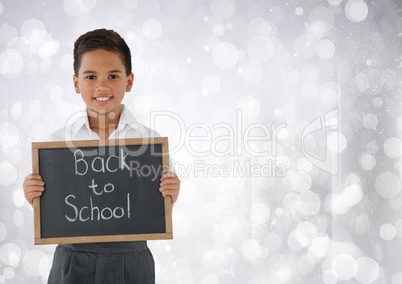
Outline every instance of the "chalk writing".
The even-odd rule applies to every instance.
[[[131,219],[130,212],[131,208],[130,207],[130,195],[131,194],[127,193],[127,197],[126,210],[122,207],[115,207],[113,210],[109,207],[105,207],[101,209],[93,204],[93,199],[91,196],[89,197],[90,205],[88,206],[83,206],[80,210],[72,202],[77,198],[71,194],[65,198],[65,204],[69,206],[73,210],[73,214],[69,216],[66,214],[65,216],[68,222],[74,222],[78,220],[82,222],[91,221],[109,220],[113,218],[118,219],[123,218],[127,212],[126,218]]]
[[[163,172],[168,170],[167,139],[163,138],[156,140],[138,139],[112,140],[103,141],[101,146],[98,140],[84,141],[77,141],[75,147],[70,147],[64,142],[42,142],[33,144],[33,163],[45,182],[45,191],[35,208],[35,244],[64,243],[90,243],[167,238],[171,238],[171,215],[170,198],[164,198],[159,190],[160,182]],[[140,154],[138,149],[142,149]]]
[[[125,169],[130,170],[129,165],[124,161],[129,154],[125,153],[123,148],[120,148],[120,152],[119,156],[113,155],[109,156],[105,161],[105,157],[100,157],[98,156],[93,159],[92,162],[85,160],[85,156],[83,151],[79,149],[74,152],[75,164],[75,175],[80,175],[82,176],[88,173],[89,167],[90,166],[93,172],[103,172],[101,173],[110,172],[116,172],[118,169],[123,170]],[[115,159],[117,159],[117,167],[111,167],[110,163]]]

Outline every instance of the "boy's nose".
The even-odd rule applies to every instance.
[[[96,87],[97,90],[102,91],[109,90],[109,87],[107,83],[107,80],[101,79],[97,81],[99,82],[98,83]]]

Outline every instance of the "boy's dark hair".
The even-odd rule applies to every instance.
[[[78,72],[80,67],[83,54],[87,52],[92,51],[99,49],[102,49],[119,54],[124,65],[126,70],[126,75],[128,75],[132,72],[131,55],[130,50],[128,46],[122,37],[116,32],[112,30],[100,29],[95,29],[97,30],[90,31],[82,35],[78,38],[74,44],[74,61],[73,66],[75,75],[78,76]]]

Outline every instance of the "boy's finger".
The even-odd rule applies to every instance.
[[[168,190],[162,193],[163,198],[164,197],[169,196],[171,197],[171,199],[173,205],[176,201],[178,197],[177,192],[173,190]]]
[[[43,181],[39,180],[27,180],[24,184],[25,187],[30,187],[35,186],[42,187],[46,184]]]
[[[171,189],[176,191],[179,192],[180,188],[178,184],[176,183],[168,183],[164,184],[161,184],[159,188],[159,191],[162,192],[166,190]]]
[[[30,186],[25,192],[28,194],[32,192],[42,192],[44,191],[44,187],[42,186]]]
[[[170,186],[166,185],[159,188],[160,193],[161,192],[163,192],[169,190],[176,190],[176,189]]]
[[[174,178],[169,178],[171,179],[165,179],[161,181],[160,185],[169,184],[175,184],[179,183],[178,179]]]
[[[42,192],[33,192],[31,193],[30,193],[25,196],[27,200],[30,204],[34,204],[33,203],[34,198],[39,197],[42,195]]]
[[[42,180],[41,176],[38,174],[32,173],[28,175],[25,179],[26,180]]]
[[[163,176],[162,174],[161,181],[166,179],[169,178],[175,178],[176,176],[177,175],[173,172],[169,171],[165,174]]]

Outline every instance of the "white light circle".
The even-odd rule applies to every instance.
[[[133,41],[134,43],[137,37],[136,33],[133,31],[128,31],[126,34],[125,39],[126,37],[127,42],[133,43]]]
[[[13,214],[13,222],[16,227],[21,227],[24,223],[24,216],[21,210],[15,210]]]
[[[23,206],[25,204],[25,200],[24,193],[22,189],[16,189],[13,194],[13,197],[12,197],[14,205],[19,208]]]
[[[244,119],[248,120],[252,120],[256,118],[259,115],[260,111],[260,105],[259,101],[255,98],[251,96],[245,96],[241,98],[240,98],[237,103],[237,109],[241,110],[241,114]]]
[[[217,93],[220,89],[221,88],[221,84],[220,80],[217,76],[211,75],[209,75],[205,77],[203,81],[203,89],[207,91],[209,95],[210,94],[214,94]]]
[[[42,251],[38,250],[31,250],[27,252],[23,258],[23,267],[26,273],[34,277],[40,277],[41,275],[40,265],[42,258],[46,256],[45,255]]]
[[[252,19],[248,25],[248,33],[250,37],[262,36],[266,37],[271,38],[275,37],[277,30],[277,28],[275,24],[266,20],[262,18],[257,17],[257,18]]]
[[[225,33],[225,27],[221,24],[215,24],[212,29],[213,34],[218,37],[220,37],[224,35]]]
[[[264,63],[270,60],[272,57],[274,53],[274,46],[271,40],[264,36],[257,36],[250,39],[247,45],[247,52],[250,58],[258,62]]]
[[[259,62],[252,60],[244,60],[240,65],[238,71],[240,77],[242,81],[248,84],[255,84],[259,82],[260,82],[263,76],[263,70],[264,70],[262,66]]]
[[[7,228],[1,221],[0,224],[0,242],[1,242],[6,238],[7,234]]]
[[[397,272],[393,274],[391,280],[391,284],[398,284],[402,283],[402,272]]]
[[[311,216],[317,214],[320,208],[321,204],[319,196],[315,193],[310,191],[306,191],[306,192],[301,193],[298,197],[296,201],[296,207],[299,212],[305,216]]]
[[[0,260],[6,265],[8,265],[12,267],[17,267],[20,261],[21,257],[21,250],[16,244],[12,243],[5,243],[0,249]]]
[[[379,230],[380,237],[384,240],[389,241],[395,238],[396,234],[396,229],[394,225],[387,223],[381,226]]]
[[[45,26],[43,22],[37,19],[32,18],[23,22],[21,26],[21,36],[27,40],[28,40],[31,45],[37,46],[44,41],[47,35]]]
[[[368,14],[368,7],[366,3],[362,0],[350,0],[346,3],[345,8],[345,14],[348,19],[353,22],[361,22],[365,20],[367,18]]]
[[[388,138],[384,143],[384,149],[385,155],[391,158],[397,158],[401,156],[402,154],[402,141],[398,138],[390,137],[392,138]]]
[[[296,239],[302,247],[306,247],[310,245],[313,240],[317,237],[317,229],[312,223],[308,222],[300,222],[296,227],[294,231],[294,235]]]
[[[14,27],[10,25],[2,25],[4,26],[0,27],[0,44],[6,46],[11,42],[17,38],[18,38],[18,32],[15,27]]]
[[[234,0],[212,0],[211,5],[211,9],[214,15],[223,19],[227,19],[233,16],[235,12],[236,8],[236,5]]]
[[[68,15],[73,17],[77,17],[81,15],[84,11],[85,6],[82,0],[64,0],[63,5],[64,12]]]
[[[277,234],[273,233],[271,233],[265,236],[264,242],[265,246],[271,251],[275,252],[280,250],[282,245],[282,241],[281,237]]]
[[[322,102],[326,104],[332,104],[338,101],[339,97],[339,85],[332,81],[328,81],[320,85],[319,90],[320,97]]]
[[[4,152],[8,152],[12,148],[17,146],[20,140],[20,136],[18,128],[13,124],[11,123],[6,122],[0,124],[0,147]]]
[[[6,267],[5,269],[4,267],[3,274],[6,279],[12,279],[14,278],[16,274],[15,275],[15,271],[14,269],[10,267]]]
[[[149,20],[145,21],[142,27],[142,32],[145,38],[151,40],[157,40],[162,34],[162,29],[163,31],[162,25],[158,20],[154,19],[147,19]]]
[[[296,7],[295,12],[295,14],[299,16],[303,15],[304,11],[302,7]]]
[[[304,158],[300,158],[297,162],[297,168],[298,170],[306,173],[311,172],[311,171],[313,168],[313,164],[307,159],[303,157]]]
[[[208,274],[204,276],[201,280],[201,284],[221,284],[221,282],[219,278],[219,277],[213,274]]]
[[[370,114],[366,114],[363,118],[363,125],[368,129],[375,130],[378,124],[378,119],[376,115],[369,113]]]
[[[317,45],[315,38],[309,35],[305,34],[298,36],[295,40],[293,45],[294,51],[297,56],[303,59],[309,59],[313,57],[316,53],[316,43]]]
[[[14,78],[20,75],[23,69],[24,62],[20,52],[17,51],[12,49],[6,49],[0,53],[0,74],[5,77],[8,78]]]
[[[270,211],[269,207],[265,204],[261,203],[255,203],[257,204],[253,204],[250,211],[250,216],[253,223],[258,224],[264,224],[269,221],[270,215]]]
[[[328,149],[329,150],[334,153],[340,153],[344,151],[346,149],[347,145],[347,141],[345,137],[342,133],[337,132],[333,132],[328,135],[327,147]]]
[[[310,176],[310,175],[305,172],[298,172],[294,174],[291,179],[291,185],[294,190],[298,192],[304,192],[310,189],[312,184],[312,180]]]
[[[382,172],[382,173],[378,175],[375,181],[375,189],[378,195],[379,195],[383,198],[389,199],[394,197],[398,195],[400,191],[401,183],[399,177],[395,174],[391,172]]]
[[[325,284],[334,284],[338,283],[338,278],[335,271],[331,269],[326,269],[328,270],[323,271],[322,275],[322,279],[324,283]]]
[[[251,262],[261,257],[262,251],[261,247],[258,242],[254,239],[249,239],[245,241],[244,241],[242,245],[242,253],[246,260],[250,261]]]
[[[343,1],[341,0],[328,0],[329,4],[334,5],[334,6],[338,5]]]
[[[342,254],[335,257],[332,262],[332,269],[336,272],[336,276],[337,274],[339,280],[344,281],[348,281],[352,279],[356,275],[357,271],[357,264],[354,258],[351,256],[347,254]]]
[[[312,10],[309,16],[310,23],[314,28],[314,30],[310,30],[310,31],[315,37],[319,37],[325,32],[332,28],[334,24],[335,18],[333,13],[329,8],[321,6],[318,7]]]
[[[380,271],[380,270],[379,266],[375,260],[369,257],[361,257],[356,261],[357,269],[357,274],[356,272],[355,278],[359,283],[366,284],[370,284],[374,282],[378,279]]]
[[[365,153],[360,159],[360,163],[363,169],[370,171],[371,170],[375,167],[376,163],[376,159],[373,155]]]
[[[0,185],[8,186],[12,184],[16,181],[17,177],[17,171],[16,167],[12,164],[6,161],[4,162],[0,162]]]
[[[316,52],[319,58],[320,57],[322,59],[329,59],[333,57],[335,53],[335,46],[333,42],[327,39],[323,39],[319,41],[316,46]]]
[[[22,106],[20,102],[17,102],[12,106],[11,111],[11,117],[16,120],[19,119],[22,113]],[[1,134],[0,136],[1,138]],[[2,142],[1,144],[3,144]]]
[[[42,104],[41,100],[37,99],[34,99],[30,101],[29,106],[29,111],[32,116],[36,116],[40,114],[41,114],[41,108]]]
[[[384,81],[382,73],[376,69],[368,68],[357,74],[354,80],[355,83],[359,90],[363,93],[367,95],[372,96],[377,94],[380,93],[384,86]]]
[[[223,69],[229,69],[233,67],[237,63],[239,55],[236,47],[232,44],[228,42],[220,42],[214,47],[212,57],[214,63],[219,67]]]

